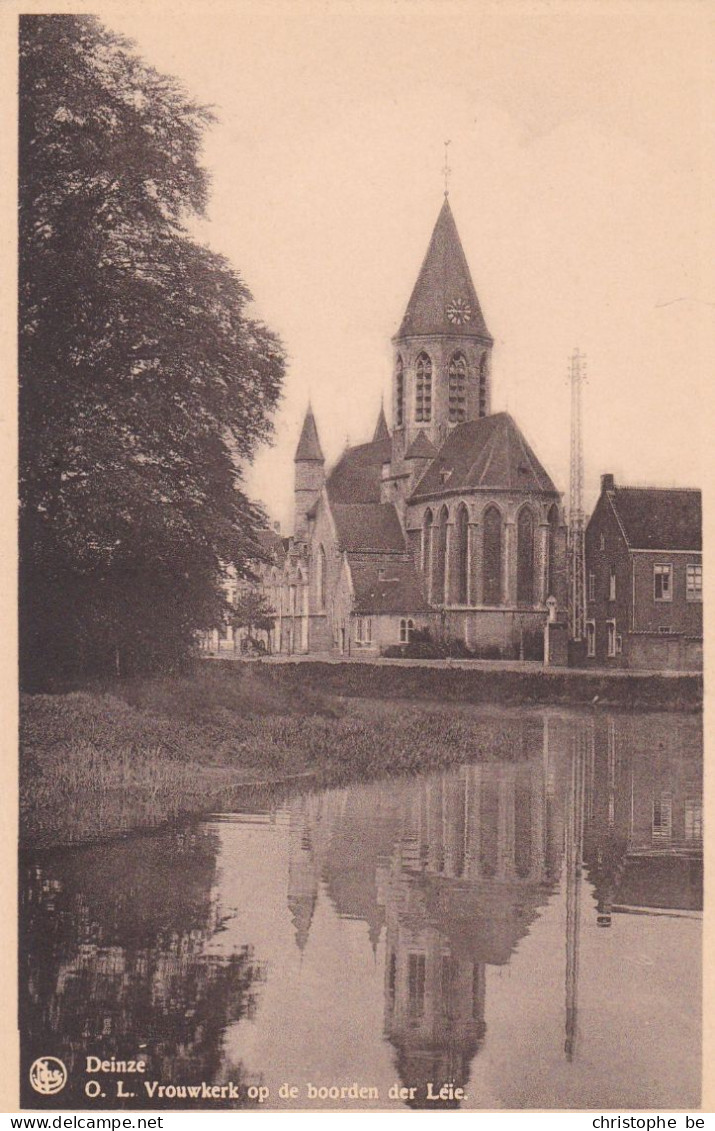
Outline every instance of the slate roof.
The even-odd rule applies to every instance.
[[[619,520],[629,546],[633,549],[674,550],[687,550],[700,551],[702,547],[701,491],[697,489],[675,489],[616,487],[607,494]]]
[[[405,453],[404,459],[423,458],[433,459],[438,455],[438,451],[432,442],[422,429],[420,430],[410,445]]]
[[[333,503],[380,503],[380,485],[382,464],[391,460],[391,440],[387,438],[347,449],[329,475],[326,484],[329,500]]]
[[[449,491],[476,488],[490,488],[557,493],[556,488],[511,416],[506,413],[499,413],[458,425],[444,443],[437,457],[425,472],[412,496],[418,498]]]
[[[492,341],[486,326],[479,302],[449,203],[445,198],[405,314],[396,338],[432,334],[476,337]],[[447,307],[456,300],[469,307],[470,315],[469,321],[454,323],[447,317]]]
[[[294,460],[294,462],[303,461],[325,462],[319,439],[315,420],[311,406],[307,410]]]
[[[359,614],[415,614],[429,611],[421,580],[411,559],[388,554],[349,553],[347,556],[352,578],[355,598],[355,612]]]
[[[337,529],[339,549],[349,551],[376,552],[401,554],[405,552],[405,545],[403,533],[395,507],[390,504],[371,503],[367,504],[349,504],[331,503],[330,509]]]

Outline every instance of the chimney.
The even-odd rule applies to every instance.
[[[602,494],[608,491],[613,491],[615,488],[615,483],[614,474],[610,473],[601,474],[601,492]]]

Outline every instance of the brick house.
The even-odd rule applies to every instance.
[[[701,491],[694,489],[616,487],[613,475],[604,474],[601,483],[601,493],[586,530],[586,594],[587,598],[586,661],[589,665],[660,670],[689,670],[702,668],[703,611],[702,606],[702,550]]]

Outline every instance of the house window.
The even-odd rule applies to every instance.
[[[685,799],[685,840],[690,841],[701,842],[703,837],[703,824],[702,799]]]
[[[616,571],[615,566],[611,566],[609,581],[609,601],[616,601]]]
[[[596,652],[595,649],[595,622],[591,621],[587,621],[586,627],[587,657],[595,657]]]
[[[372,641],[371,626],[371,618],[367,617],[357,617],[356,622],[356,642],[360,644],[370,644]]]
[[[605,550],[606,543],[605,534],[601,533],[600,536],[600,550]]]
[[[591,572],[588,575],[588,601],[595,601],[595,580],[596,582],[595,574]]]
[[[668,841],[672,840],[672,796],[668,791],[654,796],[652,808],[652,840],[656,842]]]
[[[686,567],[686,597],[688,601],[702,601],[702,565],[688,564]]]
[[[672,601],[672,565],[668,564],[654,564],[654,599],[657,601]]]
[[[414,621],[410,618],[402,618],[400,621],[400,636],[399,634],[400,643],[409,643],[412,638],[412,634],[414,629]]]
[[[462,353],[457,353],[451,359],[448,372],[449,384],[449,422],[458,423],[466,420],[466,400],[467,366],[466,359]]]
[[[427,423],[431,421],[432,403],[432,363],[430,357],[424,352],[418,356],[416,364],[415,403],[415,421]]]
[[[606,622],[607,628],[607,655],[610,657],[615,657],[617,653],[617,643],[616,624],[615,620],[610,620]]]
[[[396,362],[395,377],[396,401],[395,422],[397,427],[402,427],[404,422],[404,374],[402,357],[398,355]]]

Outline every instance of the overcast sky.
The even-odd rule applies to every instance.
[[[587,502],[592,504],[602,470],[627,483],[699,485],[703,479],[705,339],[715,308],[715,295],[706,289],[704,226],[713,206],[705,176],[704,133],[712,115],[710,6],[687,2],[626,4],[408,3],[210,3],[154,3],[94,6],[107,25],[132,37],[148,62],[181,78],[194,97],[215,107],[219,120],[207,136],[204,159],[214,178],[209,213],[199,235],[233,262],[254,294],[255,312],[282,336],[290,360],[274,446],[263,451],[247,476],[251,491],[290,530],[294,449],[309,396],[329,464],[346,444],[370,438],[383,392],[389,413],[392,344],[442,202],[443,141],[450,138],[450,200],[488,326],[494,338],[493,409],[511,411],[561,490],[568,491],[569,446],[568,356],[576,345],[588,355],[589,380],[583,393]]]

